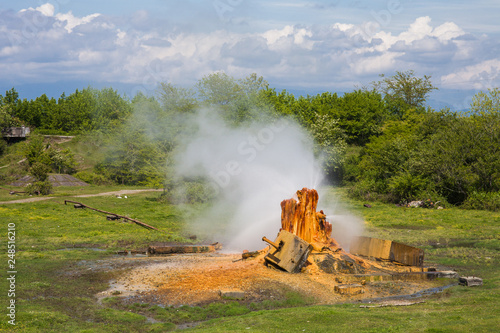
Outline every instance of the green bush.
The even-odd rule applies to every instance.
[[[43,135],[60,135],[64,136],[69,135],[68,133],[62,130],[58,129],[40,129],[38,128],[33,131],[34,134]]]
[[[73,175],[74,177],[79,179],[89,184],[96,185],[112,185],[113,181],[107,178],[102,174],[98,174],[91,171],[80,171]]]
[[[7,142],[5,140],[1,139],[0,140],[0,156],[1,156],[6,152],[7,148]]]
[[[388,182],[388,186],[390,193],[393,197],[397,198],[401,201],[421,200],[423,198],[419,198],[419,194],[426,189],[429,185],[429,180],[421,176],[416,176],[406,172],[393,176]]]
[[[38,162],[34,162],[36,163],[33,163],[29,171],[30,174],[34,177],[36,181],[40,182],[44,182],[46,181],[48,177],[48,173],[51,171],[50,167],[45,164]]]
[[[60,173],[64,173],[71,174],[75,172],[77,164],[74,158],[74,154],[68,149],[61,150],[52,148],[47,151],[51,161],[51,167],[55,172]]]
[[[208,202],[215,198],[216,193],[210,185],[206,183],[202,182],[197,182],[193,181],[191,182],[185,182],[175,190],[173,194],[176,197],[172,198],[175,201],[179,201],[189,203],[203,203]]]
[[[467,198],[464,202],[461,207],[467,209],[480,209],[494,211],[500,211],[500,192],[479,192],[473,191]]]
[[[52,191],[52,184],[48,181],[36,181],[31,184],[29,184],[26,188],[26,192],[31,195],[47,195],[51,193]]]

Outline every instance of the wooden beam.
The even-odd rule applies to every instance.
[[[76,204],[80,206],[78,208],[82,207],[86,208],[106,214],[111,216],[111,215],[121,219],[128,220],[139,225],[148,229],[152,229],[157,231],[161,231],[160,230],[154,227],[135,219],[125,216],[117,214],[94,208],[91,207],[80,202],[73,201],[69,200],[65,200],[64,202],[66,206],[67,203],[71,203],[75,204],[75,208],[77,208]]]

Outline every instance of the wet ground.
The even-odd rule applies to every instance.
[[[208,254],[184,254],[161,257],[127,256],[118,256],[113,259],[79,263],[90,270],[123,270],[115,280],[110,281],[110,288],[96,295],[99,299],[114,296],[122,297],[127,302],[140,302],[165,306],[198,305],[223,301],[220,291],[236,291],[244,295],[243,302],[257,302],[284,299],[289,292],[296,292],[310,299],[316,304],[330,304],[351,301],[395,299],[400,301],[404,298],[415,298],[426,290],[437,292],[444,286],[452,284],[456,281],[449,279],[431,279],[425,274],[414,274],[402,275],[396,271],[394,275],[379,273],[372,275],[327,274],[314,265],[309,265],[302,273],[292,274],[265,266],[263,256],[254,259],[240,260],[242,254],[230,254],[210,253]],[[352,293],[340,294],[334,287],[356,285]]]

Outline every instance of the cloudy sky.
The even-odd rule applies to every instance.
[[[139,91],[152,94],[158,82],[168,82],[182,86],[190,86],[202,77],[215,71],[223,71],[239,79],[254,72],[263,77],[277,90],[285,89],[296,94],[314,94],[325,91],[344,92],[367,86],[381,74],[391,75],[398,71],[414,70],[418,76],[431,75],[432,81],[440,90],[431,94],[431,105],[437,108],[447,105],[455,109],[467,108],[475,91],[500,86],[500,0],[465,1],[355,0],[312,1],[258,0],[209,0],[205,1],[157,0],[128,1],[118,0],[37,0],[2,1],[0,9],[0,93],[15,86],[22,98],[32,99],[44,93],[57,98],[62,92],[71,93],[76,89],[87,87],[112,87],[129,96]]]

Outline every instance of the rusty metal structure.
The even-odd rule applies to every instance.
[[[281,230],[274,243],[265,237],[261,239],[272,246],[271,250],[265,257],[266,262],[277,266],[288,272],[292,273],[300,271],[301,268],[307,259],[309,254],[313,249],[312,245],[299,237],[285,230]]]
[[[413,247],[393,241],[361,236],[355,238],[352,242],[350,248],[350,252],[356,255],[392,261],[407,265],[422,267],[424,259],[424,251],[418,248]]]
[[[291,273],[298,272],[308,263],[313,263],[321,270],[327,273],[350,274],[363,274],[369,271],[385,271],[381,268],[366,260],[387,261],[403,266],[412,266],[407,271],[424,271],[423,265],[424,255],[423,250],[397,242],[367,237],[357,237],[352,244],[350,253],[344,251],[332,236],[332,226],[327,220],[323,211],[317,212],[318,194],[314,189],[304,188],[296,192],[296,197],[281,201],[281,228],[276,239],[272,241],[263,236],[263,240],[270,245],[269,253],[264,257],[266,264],[273,266]]]

